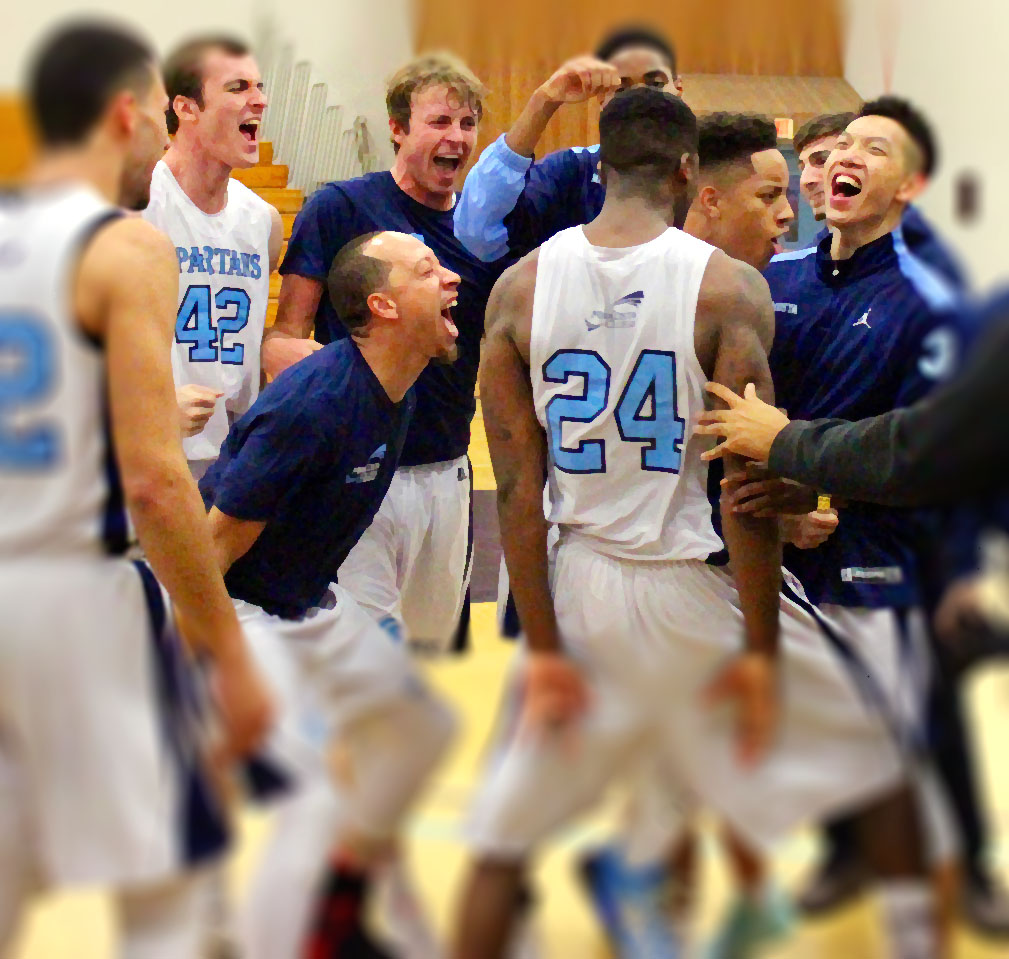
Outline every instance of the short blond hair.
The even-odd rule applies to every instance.
[[[467,65],[452,53],[440,51],[422,54],[401,67],[390,79],[387,85],[386,102],[389,117],[405,130],[409,130],[413,96],[433,86],[446,86],[471,107],[478,121],[483,117],[486,88]]]

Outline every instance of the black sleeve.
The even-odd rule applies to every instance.
[[[769,458],[770,471],[840,496],[895,506],[910,506],[953,501],[1009,488],[1009,320],[1001,316],[977,346],[970,362],[957,379],[910,407],[853,423],[840,420],[797,421],[789,424],[775,440]]]

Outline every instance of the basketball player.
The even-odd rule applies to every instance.
[[[412,385],[432,358],[452,362],[458,331],[452,319],[460,277],[440,264],[430,249],[414,237],[385,231],[354,239],[335,259],[328,276],[329,298],[350,333],[282,374],[233,427],[218,459],[201,483],[227,585],[247,635],[275,685],[285,711],[277,753],[295,766],[298,792],[278,810],[272,839],[255,881],[244,928],[246,957],[386,955],[370,942],[361,925],[366,889],[375,867],[393,853],[398,823],[450,740],[453,723],[446,709],[427,692],[402,646],[367,615],[344,586],[330,586],[347,555],[373,519],[393,479],[413,408]],[[337,865],[315,935],[305,954],[299,951],[309,924],[312,898],[325,867],[334,832],[340,835]],[[349,752],[352,778],[337,795],[327,767],[325,743],[334,734]],[[322,742],[302,744],[301,718],[308,704],[322,717]]]
[[[244,43],[224,37],[205,37],[186,42],[168,57],[163,70],[169,99],[168,130],[174,137],[167,153],[154,170],[150,202],[143,216],[169,236],[176,249],[179,276],[178,311],[172,357],[187,454],[193,475],[199,479],[216,457],[231,423],[252,406],[260,386],[260,353],[269,293],[269,275],[277,266],[284,232],[279,212],[230,175],[234,169],[253,167],[259,159],[259,128],[267,103],[257,64]]]
[[[4,612],[0,684],[0,951],[7,955],[28,899],[41,885],[106,884],[115,890],[125,958],[168,959],[199,954],[201,866],[225,850],[226,828],[199,741],[189,670],[175,624],[193,647],[212,658],[229,750],[240,755],[258,744],[271,713],[215,561],[207,522],[181,449],[168,346],[175,314],[176,260],[168,240],[141,219],[123,217],[116,205],[140,208],[147,203],[152,168],[167,146],[165,90],[147,44],[114,25],[80,22],[59,29],[42,43],[29,70],[27,98],[43,150],[25,191],[5,197],[0,212],[0,326],[4,404],[0,446],[0,605]],[[125,559],[127,508],[150,566]]]
[[[580,56],[562,65],[537,89],[510,130],[487,148],[468,175],[455,217],[456,234],[473,254],[488,262],[521,257],[562,229],[586,223],[599,214],[605,193],[598,172],[598,146],[567,148],[534,163],[535,149],[553,115],[566,104],[599,99],[604,105],[617,90],[646,85],[682,96],[675,51],[667,39],[650,29],[632,27],[616,29],[603,40],[593,56]]]
[[[701,412],[705,376],[772,392],[766,356],[773,336],[773,307],[759,273],[671,226],[683,224],[696,176],[696,123],[688,107],[670,93],[638,88],[616,96],[602,114],[600,156],[607,193],[601,216],[587,226],[564,231],[501,277],[491,301],[481,394],[497,479],[503,544],[528,645],[521,729],[492,771],[478,800],[474,828],[477,858],[460,906],[456,959],[495,959],[503,954],[526,859],[538,843],[597,798],[605,785],[645,754],[657,760],[676,791],[684,784],[752,842],[765,843],[821,809],[875,795],[877,819],[895,842],[913,828],[916,811],[896,788],[904,776],[898,749],[879,714],[869,710],[817,627],[818,617],[791,576],[782,577],[776,523],[723,513],[723,540],[714,531],[699,446],[685,436],[685,424]],[[553,523],[560,535],[549,573],[545,534]],[[732,717],[700,707],[703,698],[735,706]],[[727,545],[732,573],[711,564]],[[929,934],[928,917],[915,916],[915,933]],[[548,475],[549,515],[542,502],[544,473]],[[732,476],[743,467],[738,459],[725,467]],[[831,764],[816,760],[829,747]],[[644,941],[637,955],[652,954]]]
[[[696,196],[687,214],[683,230],[759,270],[765,269],[794,216],[787,197],[789,175],[786,161],[778,149],[776,127],[770,119],[755,115],[715,113],[698,121],[699,170]],[[688,916],[694,874],[695,852],[690,832],[675,845],[668,870],[630,870],[619,854],[619,846],[609,846],[583,859],[580,867],[598,915],[617,949],[627,938],[626,929],[644,915],[655,913],[651,921],[658,928],[673,901],[673,920],[681,923]],[[739,939],[746,937],[745,949],[783,937],[791,930],[790,910],[782,893],[767,878],[761,859],[730,834],[726,836],[734,877],[746,894],[731,905],[735,919],[724,926],[734,934],[724,936],[712,955],[731,955],[745,948]],[[632,811],[628,818],[627,844],[652,844],[653,848],[670,848],[682,822],[664,794],[653,797],[647,779],[632,789]],[[824,541],[837,526],[837,510],[779,517],[784,541],[809,549]]]

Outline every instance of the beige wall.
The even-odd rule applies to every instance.
[[[366,116],[384,158],[391,161],[391,149],[387,149],[384,85],[386,77],[413,52],[412,0],[212,0],[173,0],[169,3],[149,0],[94,0],[85,8],[71,0],[38,0],[5,5],[0,32],[0,93],[18,90],[26,55],[42,32],[65,16],[91,12],[117,17],[143,31],[162,55],[193,33],[226,32],[254,42],[265,20],[279,36],[294,41],[296,57],[311,60],[315,69],[312,82],[326,82],[330,88],[330,102],[343,104],[346,117]]]
[[[1006,171],[1009,154],[1009,6],[995,0],[847,0],[845,77],[864,98],[883,93],[889,75],[891,91],[909,97],[927,112],[937,132],[942,153],[939,172],[920,206],[961,254],[979,290],[1009,279],[1009,178]],[[981,181],[981,213],[973,223],[965,224],[957,219],[955,182],[965,172],[975,172]]]

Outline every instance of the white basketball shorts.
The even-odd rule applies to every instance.
[[[711,708],[704,700],[705,688],[743,643],[743,625],[738,596],[729,571],[699,562],[639,563],[609,558],[570,538],[557,549],[553,580],[554,601],[563,642],[588,679],[592,704],[578,731],[577,748],[548,736],[516,736],[495,764],[476,802],[472,835],[479,850],[497,856],[521,856],[573,816],[594,803],[611,780],[633,774],[643,763],[654,764],[668,783],[670,797],[703,805],[722,815],[757,846],[768,846],[799,823],[858,806],[897,787],[907,775],[903,752],[885,720],[854,682],[849,668],[808,609],[801,592],[781,596],[781,721],[775,745],[764,763],[749,769],[737,759],[732,714]]]
[[[452,461],[398,469],[378,513],[339,570],[338,581],[383,628],[398,631],[415,650],[430,653],[447,652],[455,635],[469,582],[471,561],[470,508],[472,485],[470,465],[467,456]]]
[[[224,812],[205,761],[207,733],[203,726],[198,677],[173,627],[165,594],[146,565],[125,560],[96,558],[41,562],[23,561],[0,568],[0,783],[1,869],[28,869],[41,884],[106,884],[118,886],[159,881],[224,851],[227,839]]]

